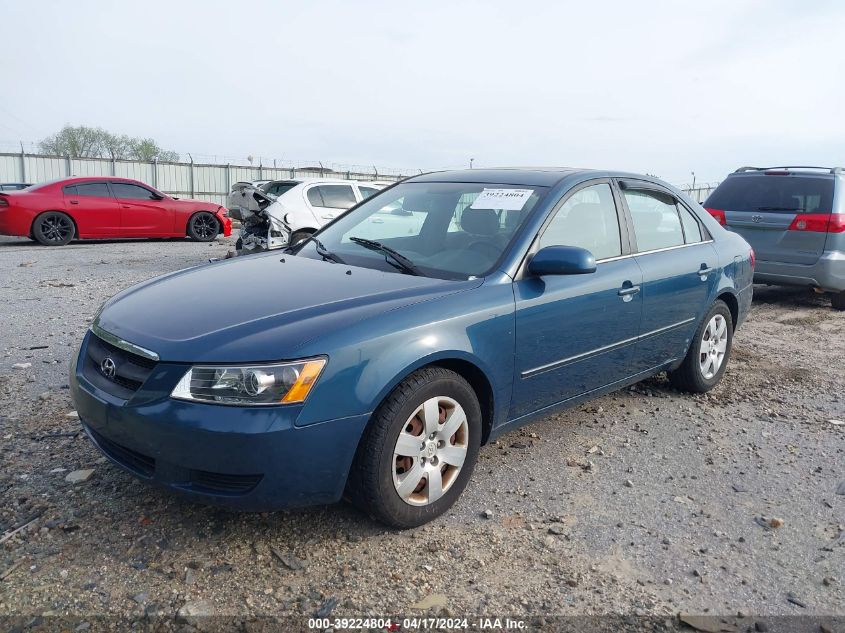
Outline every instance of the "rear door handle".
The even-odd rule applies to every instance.
[[[127,209],[131,208],[131,205],[125,204],[121,205],[123,207],[121,208],[125,208]]]
[[[77,200],[70,200],[69,203],[74,205],[78,205],[79,203],[79,201]]]
[[[701,277],[702,281],[706,281],[707,276],[711,273],[715,271],[715,269],[709,267],[708,268],[706,264],[702,264],[700,269],[697,274]]]

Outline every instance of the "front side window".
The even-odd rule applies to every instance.
[[[605,183],[582,188],[570,196],[557,212],[540,238],[540,248],[555,245],[574,246],[584,248],[591,251],[597,261],[621,255],[621,240],[617,212],[610,185]]]
[[[111,186],[114,192],[116,198],[121,199],[147,199],[145,200],[155,199],[156,196],[148,189],[137,185],[126,183],[112,182]]]
[[[106,183],[102,182],[99,183],[81,183],[76,185],[76,192],[78,196],[113,198]]]
[[[638,251],[643,252],[684,245],[684,235],[675,200],[668,194],[651,190],[624,190],[625,199],[630,211],[633,222]]]
[[[411,183],[397,185],[370,198],[319,232],[317,236],[325,248],[348,264],[393,272],[401,272],[389,256],[373,247],[372,242],[377,242],[394,250],[411,262],[422,275],[448,279],[464,279],[489,273],[502,256],[519,228],[548,189],[536,186],[528,187],[482,183]],[[306,242],[296,253],[301,256],[322,259],[314,242]],[[370,241],[369,247],[362,244],[361,239]]]
[[[318,185],[308,190],[307,195],[309,201],[313,206],[342,209],[349,209],[357,203],[352,187],[348,185]]]
[[[285,193],[297,185],[299,183],[293,182],[272,182],[261,187],[267,194],[278,197]]]

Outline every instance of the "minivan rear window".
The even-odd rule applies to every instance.
[[[707,208],[732,211],[802,213],[831,213],[835,180],[831,178],[804,176],[754,174],[730,177],[720,184],[704,203]]]

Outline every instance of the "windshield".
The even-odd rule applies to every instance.
[[[546,187],[532,187],[483,183],[410,183],[397,185],[366,200],[317,234],[320,244],[310,240],[299,248],[298,255],[322,260],[327,251],[347,264],[400,273],[418,274],[447,279],[464,279],[489,273],[499,261],[518,229],[546,191]]]

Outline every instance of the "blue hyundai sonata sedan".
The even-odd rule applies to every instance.
[[[127,289],[106,302],[85,337],[71,371],[72,394],[85,431],[106,456],[136,476],[202,501],[248,510],[264,510],[349,499],[376,518],[396,527],[418,526],[448,510],[468,483],[481,445],[529,421],[665,371],[676,388],[694,392],[710,391],[724,376],[735,331],[751,306],[754,256],[748,244],[676,189],[652,177],[607,171],[535,169],[437,172],[405,180],[371,197],[287,251],[223,261],[166,275]]]

